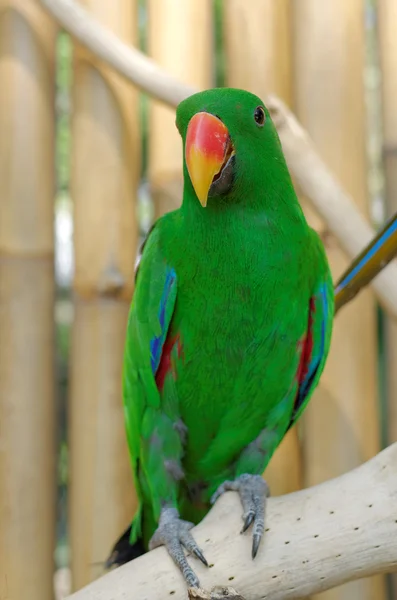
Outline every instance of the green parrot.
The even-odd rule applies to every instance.
[[[203,91],[184,100],[177,109],[176,124],[182,137],[184,154],[184,187],[182,207],[157,220],[142,249],[127,329],[123,375],[124,410],[127,436],[139,506],[130,527],[117,542],[106,565],[121,564],[154,547],[164,544],[190,586],[199,586],[198,578],[186,560],[184,548],[207,564],[189,529],[203,518],[217,498],[227,490],[238,491],[243,506],[243,532],[253,525],[252,557],[256,555],[264,531],[266,499],[270,492],[261,474],[289,428],[297,422],[319,380],[329,350],[334,310],[333,284],[323,245],[316,232],[308,226],[291,181],[278,136],[266,107],[258,97],[243,90],[226,88]]]

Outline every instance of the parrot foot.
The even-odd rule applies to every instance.
[[[197,588],[200,586],[199,579],[189,565],[184,554],[183,547],[198,558],[199,558],[204,565],[209,566],[201,550],[198,546],[190,532],[195,524],[180,519],[177,509],[167,506],[162,509],[160,516],[159,525],[152,537],[149,543],[149,549],[151,550],[161,545],[165,545],[169,554],[181,571],[188,586]]]
[[[243,474],[233,481],[224,481],[213,495],[211,499],[212,505],[225,491],[236,491],[239,493],[244,512],[243,517],[244,522],[241,533],[244,533],[254,522],[253,531],[252,558],[256,557],[261,540],[263,536],[265,525],[265,510],[266,500],[270,493],[268,485],[260,475]]]

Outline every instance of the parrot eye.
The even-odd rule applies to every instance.
[[[258,106],[255,110],[254,115],[255,122],[256,122],[258,126],[263,127],[263,126],[265,122],[265,112],[262,106]]]

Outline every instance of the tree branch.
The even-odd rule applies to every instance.
[[[246,598],[253,600],[281,600],[303,598],[351,580],[397,569],[397,443],[363,465],[340,477],[311,488],[280,497],[270,498],[267,513],[267,530],[264,542],[254,562],[251,558],[251,533],[240,535],[242,508],[237,494],[229,492],[222,497],[202,522],[194,530],[194,535],[213,568],[207,569],[196,560],[190,559],[204,587],[208,589],[216,585],[231,585]],[[186,590],[181,576],[163,548],[159,548],[106,575],[71,596],[69,600],[145,600],[186,599]]]
[[[266,103],[272,111],[289,168],[297,184],[319,214],[326,222],[327,226],[350,258],[355,257],[369,242],[374,236],[375,232],[355,206],[349,195],[344,192],[318,154],[309,137],[292,114],[281,101],[274,96],[270,96]],[[173,107],[177,106],[179,102],[197,90],[183,84],[170,75],[149,58],[134,48],[123,43],[118,37],[92,17],[76,0],[38,0],[41,4],[59,23],[65,30],[127,79],[159,100]],[[375,278],[372,285],[381,304],[393,317],[397,318],[397,264],[394,260]]]
[[[172,107],[176,107],[182,100],[197,91],[193,88],[180,82],[165,71],[152,60],[135,48],[126,44],[116,35],[97,20],[75,0],[39,0],[40,3],[61,26],[77,40],[128,80],[154,97]]]
[[[351,259],[357,256],[370,242],[377,233],[371,226],[356,207],[351,197],[340,186],[316,150],[311,139],[292,113],[281,100],[272,95],[267,98],[267,105],[277,128],[289,168],[298,186],[317,212],[325,221],[329,230],[335,237],[342,248]],[[397,261],[393,260],[371,283],[380,303],[393,317],[397,318]]]

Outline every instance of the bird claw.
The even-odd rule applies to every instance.
[[[241,533],[244,533],[254,522],[253,529],[252,558],[256,557],[264,531],[265,519],[265,510],[266,500],[269,495],[269,489],[267,484],[260,475],[243,474],[233,481],[226,481],[222,483],[213,495],[211,499],[212,504],[226,491],[236,491],[239,493],[244,512],[243,517],[244,522]]]
[[[209,565],[205,557],[201,551],[197,546],[193,551],[193,552],[198,559],[206,566],[208,567]]]
[[[189,530],[194,526],[194,524],[180,519],[178,512],[175,508],[168,507],[164,507],[161,512],[158,528],[153,535],[149,543],[150,550],[162,545],[166,546],[168,552],[171,557],[182,573],[185,580],[189,587],[196,588],[200,586],[199,580],[187,561],[183,549],[184,548],[189,552],[197,557],[204,565],[208,567],[208,563]]]
[[[253,535],[252,554],[252,559],[254,559],[256,557],[258,550],[263,534],[254,533]]]
[[[250,526],[254,520],[255,518],[255,514],[254,512],[250,512],[246,515],[245,519],[244,524],[242,528],[240,533],[244,533]]]

